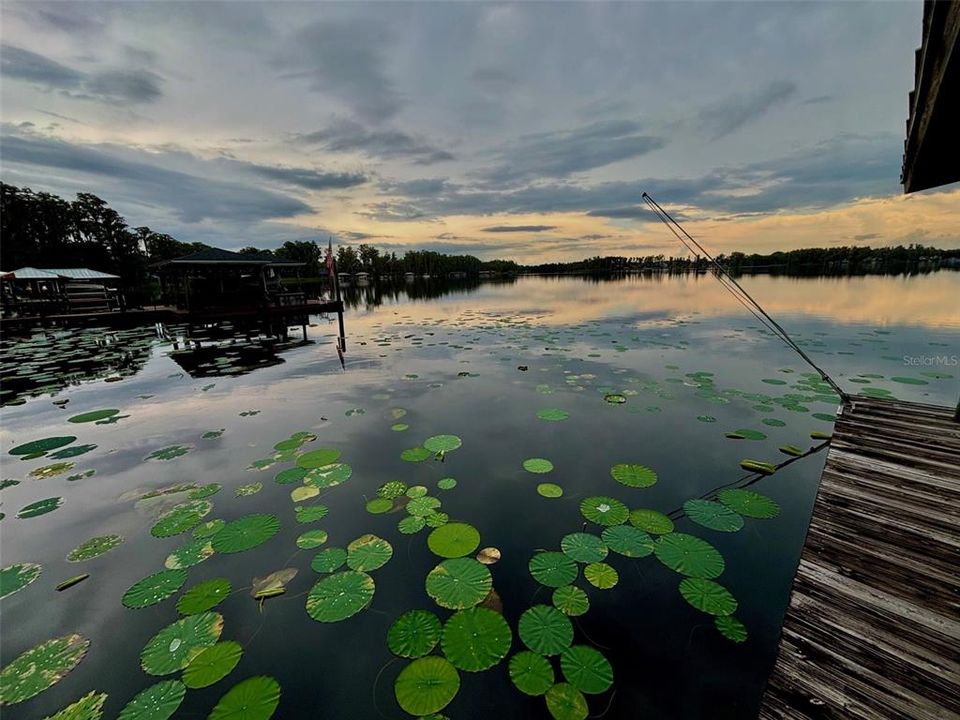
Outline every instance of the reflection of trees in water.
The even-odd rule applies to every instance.
[[[445,278],[415,279],[411,281],[389,280],[379,280],[365,286],[352,285],[341,289],[342,294],[346,307],[355,309],[377,307],[385,303],[395,303],[404,299],[419,300],[429,300],[457,294],[467,294],[477,291],[483,284],[512,284],[516,281],[515,277],[491,279],[482,279],[475,277],[457,279]]]

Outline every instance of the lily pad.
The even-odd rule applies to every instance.
[[[767,462],[749,459],[745,459],[740,462],[741,468],[750,472],[755,472],[764,475],[771,475],[775,473],[777,468],[774,464]]]
[[[301,482],[307,476],[308,470],[300,467],[295,467],[281,471],[274,477],[274,481],[278,484],[284,485],[287,484],[295,484]]]
[[[571,584],[576,578],[579,572],[577,564],[571,559],[561,552],[546,551],[535,554],[529,562],[528,567],[531,574],[536,581],[548,587],[559,587]]]
[[[369,572],[380,568],[388,562],[393,554],[393,549],[389,542],[373,534],[366,534],[350,542],[347,547],[347,565],[351,570]]]
[[[298,573],[297,568],[285,568],[272,572],[263,577],[254,577],[252,581],[250,594],[254,599],[261,600],[278,595],[283,594],[286,590],[287,585]]]
[[[438,489],[443,490],[451,490],[456,486],[457,482],[454,478],[450,477],[446,477],[439,480],[437,484]]]
[[[89,640],[77,634],[72,634],[46,641],[26,651],[3,667],[0,671],[0,706],[17,704],[33,697],[57,683],[83,659],[90,645]]]
[[[403,534],[413,534],[420,531],[427,525],[424,517],[416,516],[408,516],[399,521],[398,526],[399,531]]]
[[[461,557],[471,554],[480,544],[480,533],[472,526],[466,523],[455,522],[443,525],[433,530],[429,535],[427,541],[428,547],[434,554],[444,558],[454,558]]]
[[[715,617],[715,625],[718,631],[727,639],[737,643],[745,642],[748,636],[746,628],[742,622],[731,615],[719,615]]]
[[[51,451],[68,445],[76,440],[76,436],[55,436],[22,444],[9,450],[9,454],[16,456],[26,456],[39,457]]]
[[[395,682],[395,695],[398,703],[405,712],[415,716],[426,716],[440,711],[453,700],[460,688],[460,679],[457,670],[447,659],[436,656],[427,656],[415,660],[401,670]]]
[[[428,496],[414,498],[407,503],[406,508],[407,512],[411,515],[426,517],[432,514],[441,506],[441,502],[436,498]]]
[[[654,541],[647,533],[640,529],[631,525],[618,525],[605,528],[600,536],[602,540],[610,550],[627,557],[638,558],[648,556],[654,552]]]
[[[558,422],[563,421],[569,418],[569,413],[564,410],[556,408],[543,408],[537,411],[537,416],[539,419],[551,422]]]
[[[212,537],[212,546],[216,552],[225,554],[241,552],[257,547],[271,538],[279,531],[280,525],[276,516],[271,514],[250,514],[228,523]]]
[[[393,509],[394,503],[392,499],[377,497],[366,502],[365,509],[372,514],[383,514],[388,512]]]
[[[595,562],[587,565],[584,569],[584,576],[590,584],[599,589],[605,590],[615,587],[619,580],[619,576],[616,570],[611,566],[602,562]]]
[[[207,687],[214,684],[227,676],[234,669],[241,659],[243,651],[239,643],[232,641],[224,641],[208,647],[194,657],[184,671],[183,676],[183,683],[187,688],[196,689]]]
[[[190,615],[174,622],[159,631],[147,644],[141,654],[141,666],[146,673],[152,675],[167,675],[185,668],[204,649],[215,644],[219,638],[223,627],[223,618],[219,613],[205,612],[200,614]]]
[[[215,553],[210,540],[206,539],[196,539],[176,549],[165,559],[164,566],[169,569],[175,569],[188,568],[203,562]]]
[[[211,610],[230,595],[232,588],[230,581],[225,578],[215,578],[197,584],[184,593],[178,600],[176,606],[178,612],[182,615],[190,615],[197,614]]]
[[[527,471],[536,474],[543,474],[551,472],[554,468],[553,462],[543,458],[529,458],[523,461],[523,468]]]
[[[60,462],[34,469],[29,474],[30,477],[37,479],[43,479],[64,474],[75,467],[75,463],[71,462]]]
[[[759,519],[769,519],[779,516],[780,508],[776,502],[769,498],[753,491],[741,489],[728,489],[718,492],[719,501],[732,510],[744,516]]]
[[[324,489],[337,486],[347,481],[352,477],[353,471],[350,465],[342,463],[333,463],[333,464],[310,470],[303,480],[304,484],[320,489]]]
[[[583,645],[575,645],[564,650],[560,659],[562,673],[568,682],[584,693],[593,694],[603,693],[613,685],[613,669],[608,660],[597,650],[591,647]]]
[[[651,509],[641,508],[632,511],[629,516],[629,520],[632,525],[651,534],[662,535],[673,532],[674,527],[674,523],[668,516],[661,512]]]
[[[322,574],[334,572],[344,565],[348,556],[347,551],[342,548],[332,547],[321,551],[315,556],[311,563],[312,570]]]
[[[4,598],[17,592],[35,581],[40,575],[42,571],[42,566],[37,563],[19,563],[8,566],[0,570],[0,598]]]
[[[459,669],[470,672],[479,672],[490,668],[500,662],[508,653],[512,642],[512,634],[509,626],[500,613],[485,607],[474,607],[453,614],[444,625],[441,638],[441,646],[444,654],[451,663]]]
[[[236,488],[235,493],[236,497],[245,497],[257,494],[262,490],[263,486],[261,482],[255,482],[239,486]]]
[[[69,418],[68,421],[72,423],[86,423],[99,421],[117,415],[120,411],[117,409],[103,409],[79,414]]]
[[[552,483],[540,483],[537,487],[538,494],[545,498],[554,499],[559,498],[563,496],[563,490],[560,485]]]
[[[585,532],[570,533],[563,537],[560,544],[562,552],[575,561],[585,563],[602,561],[608,554],[608,549],[599,537]]]
[[[130,587],[124,594],[121,601],[124,606],[133,609],[141,609],[161,602],[179,591],[186,582],[187,574],[184,569],[168,569],[148,576],[140,580]]]
[[[306,602],[306,608],[309,615],[318,622],[337,622],[349,618],[367,607],[372,600],[375,590],[375,584],[372,578],[364,572],[349,570],[324,577],[315,584],[309,593]]]
[[[573,626],[567,616],[557,608],[542,604],[530,607],[519,617],[518,630],[522,642],[531,650],[541,655],[555,655],[560,653],[572,643],[574,634]]]
[[[441,635],[441,623],[434,613],[424,610],[411,610],[400,616],[391,626],[387,635],[388,646],[393,653],[401,657],[410,658],[416,658],[426,655],[431,652],[438,642]]]
[[[222,529],[225,524],[225,521],[221,519],[215,519],[196,526],[191,535],[196,539],[201,539],[210,538]]]
[[[189,496],[190,499],[203,499],[214,495],[220,491],[223,487],[218,483],[210,483],[199,487],[191,492]]]
[[[446,453],[460,448],[462,444],[462,439],[455,435],[437,435],[427,438],[423,443],[423,448],[434,453]]]
[[[53,497],[31,503],[18,510],[17,517],[23,519],[35,517],[51,512],[59,508],[63,503],[63,497]]]
[[[96,444],[86,444],[80,445],[70,446],[49,454],[48,457],[51,459],[55,459],[60,460],[79,456],[90,452],[98,447]]]
[[[619,405],[623,404],[627,402],[627,398],[623,394],[615,393],[606,394],[604,398],[607,403],[615,405]]]
[[[721,554],[709,543],[694,536],[681,533],[671,533],[661,537],[656,543],[655,554],[662,563],[671,569],[681,574],[696,578],[714,578],[719,576],[725,568],[725,563]]]
[[[321,493],[319,488],[312,486],[304,485],[296,488],[291,491],[290,496],[291,500],[296,503],[302,502],[317,496]]]
[[[647,488],[656,484],[658,477],[656,472],[650,468],[643,465],[635,464],[617,464],[612,467],[610,473],[613,478],[619,483],[628,487],[637,488]]]
[[[555,589],[552,596],[552,601],[555,607],[566,615],[571,616],[579,616],[585,614],[589,609],[589,601],[588,597],[584,591],[578,587],[571,585],[567,585]]]
[[[144,461],[168,461],[184,455],[194,448],[190,445],[172,445],[157,450],[149,454]]]
[[[494,547],[487,547],[480,550],[477,554],[476,559],[484,565],[493,565],[501,559],[501,553],[499,549]]]
[[[547,708],[554,720],[585,720],[588,716],[589,710],[586,700],[580,690],[568,683],[557,683],[546,692],[545,697]]]
[[[213,504],[207,500],[201,499],[186,502],[176,506],[162,515],[151,529],[151,534],[155,537],[163,538],[173,536],[190,530],[197,526],[202,520],[207,515],[213,510]]]
[[[339,450],[331,448],[320,448],[303,454],[297,460],[297,467],[309,470],[322,467],[333,464],[340,458],[341,454]]]
[[[731,615],[736,611],[738,604],[735,598],[721,585],[708,579],[696,577],[688,577],[681,581],[679,589],[681,594],[688,603],[695,608],[711,615],[722,616]]]
[[[120,712],[117,720],[167,720],[173,716],[180,706],[186,693],[186,688],[183,682],[176,680],[167,680],[155,684],[138,693]]]
[[[486,566],[471,558],[455,558],[443,561],[427,574],[425,585],[427,594],[441,607],[457,610],[464,609],[477,605],[487,597],[492,586],[492,576]]]
[[[280,701],[281,691],[280,685],[275,679],[265,676],[254,676],[238,683],[224,695],[210,713],[207,720],[268,720],[273,716]]]
[[[542,656],[530,651],[521,651],[510,658],[508,669],[511,680],[517,689],[526,695],[539,696],[544,694],[554,685],[555,679],[554,669],[548,660]]]
[[[692,499],[686,501],[683,506],[684,511],[692,521],[706,528],[722,532],[735,532],[741,530],[744,524],[743,517],[725,505],[718,502],[700,499]]]
[[[79,545],[68,554],[66,559],[71,562],[78,562],[88,560],[103,554],[116,547],[122,542],[122,537],[118,535],[106,535],[92,538]]]
[[[417,447],[403,450],[400,456],[402,460],[409,462],[421,462],[433,457],[434,453],[423,447]]]
[[[311,530],[303,533],[297,538],[296,543],[297,547],[301,549],[313,549],[322,545],[327,542],[328,534],[325,530]]]
[[[377,493],[377,497],[391,500],[401,496],[407,491],[407,485],[401,481],[389,481],[378,488]]]
[[[620,501],[612,497],[600,496],[585,498],[580,505],[581,513],[587,520],[605,526],[610,526],[622,524],[630,517],[630,510]]]
[[[107,693],[91,691],[83,697],[52,715],[48,716],[43,720],[101,720],[103,706],[107,698]]]

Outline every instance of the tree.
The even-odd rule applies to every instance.
[[[319,276],[322,259],[322,250],[315,241],[286,241],[274,254],[277,258],[287,260],[305,263],[301,273],[306,277],[315,277]]]
[[[337,250],[336,257],[337,268],[338,272],[354,273],[360,270],[360,263],[357,254],[349,244],[345,246],[339,246]]]

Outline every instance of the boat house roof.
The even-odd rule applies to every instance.
[[[54,280],[63,279],[84,281],[93,280],[120,279],[120,276],[85,268],[68,268],[42,269],[30,267],[24,267],[3,274],[6,279],[9,275],[12,279],[25,280]]]
[[[167,267],[207,265],[242,266],[263,266],[267,265],[283,267],[292,267],[301,266],[306,263],[276,258],[272,256],[263,254],[243,254],[218,248],[205,248],[205,249],[176,258],[155,263],[152,266],[160,268]]]

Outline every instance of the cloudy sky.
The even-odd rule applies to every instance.
[[[956,186],[903,198],[898,181],[914,54],[920,42],[921,2],[517,4],[411,3],[6,3],[1,8],[2,180],[71,197],[78,191],[96,192],[135,224],[224,247],[275,246],[288,239],[327,237],[395,250],[413,247],[532,261],[610,254],[681,253],[640,205],[643,190],[677,212],[707,246],[719,252],[860,243],[960,245],[960,189]]]

